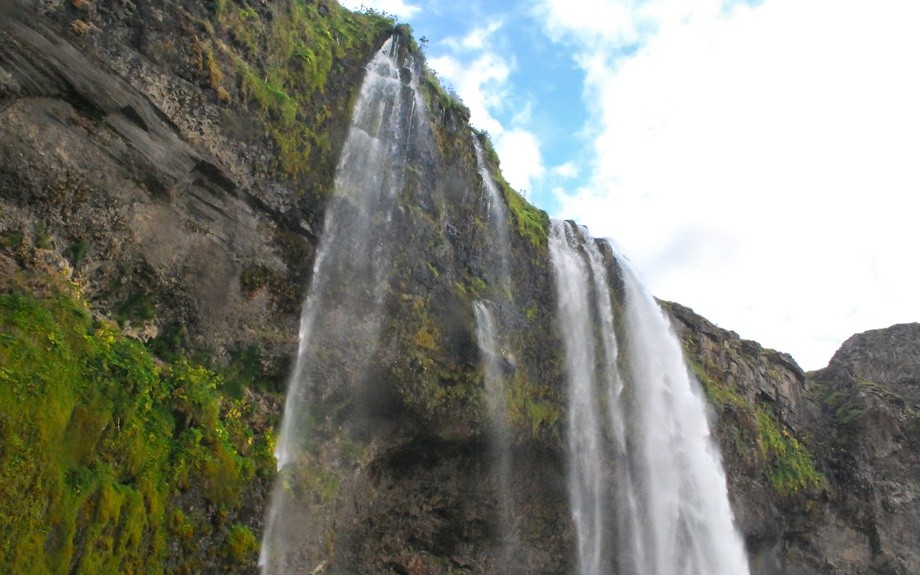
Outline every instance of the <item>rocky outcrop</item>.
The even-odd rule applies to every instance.
[[[805,375],[788,355],[766,349],[719,328],[680,305],[668,304],[688,357],[710,397],[737,520],[746,536],[754,573],[905,574],[918,572],[917,537],[911,526],[917,524],[920,511],[920,422],[916,384],[920,378],[920,324],[906,324],[859,334],[846,341],[825,369]],[[768,441],[756,414],[765,412],[775,416],[780,431],[788,433],[806,451],[820,479],[787,489],[770,477],[778,461],[763,448]],[[731,390],[744,398],[743,402],[732,396]]]
[[[244,95],[244,80],[218,93],[213,85],[222,70],[250,70],[246,54],[218,15],[204,7],[177,2],[93,2],[49,4],[23,1],[0,6],[0,111],[4,136],[0,142],[0,231],[16,236],[24,251],[38,241],[66,254],[96,306],[147,339],[157,337],[169,347],[203,349],[225,363],[255,345],[279,387],[295,340],[297,312],[312,264],[312,255],[335,162],[335,153],[317,154],[311,176],[291,177],[276,167],[281,154],[276,143],[264,135],[277,121]],[[350,103],[375,39],[342,56],[341,73],[312,95],[316,105],[340,112],[318,122],[333,150],[341,146]],[[281,20],[285,5],[271,6]],[[351,57],[363,64],[343,65]],[[224,46],[216,55],[210,45]]]
[[[920,571],[920,556],[916,526],[920,524],[920,361],[920,323],[897,325],[856,335],[847,340],[835,354],[826,368],[810,374],[815,400],[821,403],[822,412],[817,427],[823,431],[818,451],[825,460],[830,486],[833,523],[816,531],[814,537],[817,545],[828,545],[840,551],[827,556],[826,562],[834,573],[887,573],[908,574]]]
[[[736,333],[719,328],[683,305],[668,303],[674,326],[684,343],[685,354],[710,400],[713,418],[729,483],[729,491],[738,524],[745,536],[754,573],[807,573],[801,562],[798,535],[812,528],[812,509],[821,496],[822,484],[815,468],[788,476],[776,475],[786,462],[776,448],[804,451],[802,444],[810,445],[809,434],[817,409],[809,397],[805,374],[789,355],[766,349],[755,342],[741,339]],[[771,447],[770,439],[775,432],[785,441],[779,446]]]

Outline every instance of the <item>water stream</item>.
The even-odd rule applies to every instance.
[[[387,41],[368,64],[336,174],[334,196],[329,200],[322,237],[315,259],[311,283],[301,317],[298,355],[289,383],[281,428],[275,453],[279,472],[268,514],[260,559],[263,574],[299,573],[304,567],[297,562],[305,546],[316,542],[304,541],[311,532],[310,493],[291,487],[305,480],[312,432],[319,418],[311,408],[317,401],[355,390],[362,384],[370,360],[377,347],[383,316],[383,304],[395,237],[390,223],[398,195],[404,187],[408,149],[416,122],[416,111],[419,106],[416,82],[418,74],[397,62],[399,47],[395,37]]]
[[[613,573],[652,575],[747,575],[748,567],[741,538],[734,526],[720,456],[711,437],[700,387],[688,373],[679,342],[662,310],[625,265],[615,262],[609,246],[590,237],[585,230],[567,222],[552,222],[550,249],[556,279],[560,330],[565,346],[568,387],[569,492],[572,517],[577,533],[578,575],[597,575]],[[622,278],[622,326],[617,329],[614,292],[608,277]]]
[[[506,362],[501,350],[501,340],[508,332],[501,320],[505,319],[513,306],[510,301],[510,238],[504,201],[485,161],[482,146],[474,134],[473,140],[478,172],[482,182],[485,219],[489,236],[494,240],[487,243],[488,258],[494,263],[485,271],[492,295],[491,301],[474,301],[477,341],[483,365],[486,402],[490,425],[490,454],[499,503],[499,525],[502,551],[498,564],[507,570],[511,564],[517,543],[512,514],[513,503],[512,488],[511,432],[508,418]],[[493,308],[498,312],[498,322]]]
[[[742,540],[734,526],[719,454],[710,436],[703,396],[684,363],[680,345],[663,311],[607,246],[571,223],[552,222],[549,243],[558,301],[558,327],[565,359],[567,489],[576,538],[577,575],[748,575]],[[406,183],[409,154],[433,147],[423,111],[425,107],[417,89],[418,67],[410,57],[400,65],[396,40],[391,38],[369,62],[340,160],[301,320],[298,353],[289,385],[276,452],[279,471],[267,516],[260,560],[263,575],[322,572],[336,534],[337,509],[329,506],[317,514],[317,492],[310,487],[322,482],[321,472],[348,475],[339,453],[342,430],[320,406],[347,405],[350,398],[361,397],[380,340],[394,254],[399,241],[393,222]],[[492,178],[479,141],[473,137],[489,238],[479,266],[487,288],[473,304],[490,430],[490,462],[498,504],[497,565],[501,572],[514,572],[519,526],[515,516],[512,449],[507,397],[514,362],[508,352],[515,313],[511,284],[511,247],[505,201]]]

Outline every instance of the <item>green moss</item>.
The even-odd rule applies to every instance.
[[[160,396],[158,373],[149,356],[140,356],[137,344],[124,340],[110,324],[92,322],[84,305],[61,293],[44,300],[22,294],[0,294],[0,365],[0,390],[5,400],[0,408],[2,443],[11,447],[0,452],[0,494],[7,503],[0,517],[0,572],[63,572],[75,561],[89,572],[114,572],[122,559],[140,571],[161,561],[160,549],[141,545],[139,531],[148,527],[140,487],[140,476],[158,485],[157,496],[164,499],[167,491],[158,465],[165,463],[167,437],[156,437],[158,418],[153,409],[153,399]],[[158,541],[156,524],[149,528],[149,542]],[[135,441],[140,434],[146,441]]]
[[[211,84],[222,100],[230,100],[227,86],[238,91],[243,103],[252,106],[276,148],[277,167],[288,177],[301,177],[331,162],[330,126],[334,118],[346,115],[347,109],[330,110],[329,103],[337,99],[337,105],[349,105],[329,85],[329,78],[341,69],[343,60],[364,61],[380,41],[382,35],[393,28],[393,20],[374,14],[355,14],[334,3],[318,3],[299,0],[271,5],[261,14],[244,2],[221,0],[216,10],[216,32],[226,31],[235,42],[232,46],[212,38],[203,39],[204,64]],[[227,69],[235,70],[235,86],[228,85],[222,72]],[[331,179],[334,165],[327,165],[323,176]]]
[[[689,363],[698,380],[702,385],[708,399],[724,419],[727,432],[731,437],[734,448],[747,459],[762,467],[772,486],[782,496],[805,490],[821,489],[826,483],[825,477],[815,469],[813,457],[808,451],[765,406],[751,402],[741,395],[736,388],[723,379],[715,376],[697,363],[691,360]]]
[[[744,410],[751,408],[748,401],[732,386],[722,379],[713,376],[697,363],[689,359],[688,363],[697,379],[702,385],[707,398],[711,404],[715,405],[720,412],[731,407]]]
[[[262,79],[251,67],[242,60],[238,60],[238,71],[241,76],[241,91],[244,97],[257,103],[261,111],[271,115],[272,119],[281,122],[281,126],[287,128],[293,123],[297,115],[297,102],[279,85],[275,83],[270,79]]]
[[[769,467],[768,473],[773,486],[777,492],[784,495],[810,489],[820,488],[826,484],[825,478],[815,469],[813,459],[804,446],[763,409],[758,409],[756,416],[758,427],[758,446]]]
[[[87,247],[85,240],[79,239],[67,248],[64,253],[70,260],[71,264],[75,265],[81,261],[85,255]]]
[[[11,248],[15,248],[21,245],[24,237],[21,230],[11,229],[13,230],[6,230],[0,233],[0,247]]]
[[[140,321],[140,322],[153,320],[156,316],[155,303],[151,295],[139,287],[135,287],[133,291],[129,293],[127,298],[116,306],[114,310],[115,319],[121,324],[134,321]]]
[[[509,421],[519,436],[526,438],[550,439],[559,437],[558,423],[560,419],[560,414],[557,407],[558,403],[551,395],[548,386],[535,383],[527,377],[521,366],[516,370],[514,379],[508,391],[508,405]]]
[[[429,313],[429,301],[421,297],[407,295],[404,302],[408,307],[401,322],[394,323],[400,343],[399,359],[392,368],[398,390],[406,404],[424,418],[434,419],[447,417],[455,421],[462,420],[471,427],[475,427],[481,419],[483,402],[481,385],[481,375],[474,366],[454,363],[455,357],[443,353],[442,335],[437,323]]]
[[[228,559],[237,562],[241,562],[247,560],[252,561],[257,559],[259,548],[258,542],[247,526],[239,523],[235,523],[230,527],[226,545]]]
[[[487,135],[483,131],[476,134],[482,144],[488,162],[496,168],[492,170],[493,178],[502,191],[505,200],[514,219],[514,228],[518,234],[536,248],[546,249],[548,239],[549,221],[548,214],[532,205],[508,184],[499,168],[500,162],[496,152]]]
[[[35,246],[40,249],[51,249],[52,245],[50,235],[47,230],[47,225],[45,220],[39,220],[36,226],[35,239]]]
[[[198,512],[193,518],[178,508],[184,492],[197,493],[213,510],[234,511],[255,470],[273,464],[252,452],[253,434],[242,417],[248,406],[241,400],[226,400],[221,394],[222,379],[216,374],[182,359],[160,367],[141,343],[123,337],[115,324],[93,319],[75,289],[51,279],[37,294],[0,293],[0,415],[0,544],[0,573],[163,573],[168,539],[178,536],[211,533],[220,526],[211,515]]]
[[[263,374],[260,351],[258,345],[252,345],[231,352],[231,358],[229,364],[219,371],[224,379],[224,392],[233,397],[242,397],[246,389],[267,390],[283,392],[283,381],[275,381]]]
[[[468,276],[465,283],[456,282],[454,286],[456,294],[467,300],[480,300],[484,298],[488,292],[489,288],[488,284],[481,278],[477,276]]]
[[[544,249],[547,245],[549,222],[548,215],[528,202],[508,185],[504,182],[502,189],[510,210],[514,217],[518,233],[535,247]]]

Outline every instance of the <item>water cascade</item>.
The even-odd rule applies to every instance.
[[[481,301],[475,301],[474,306],[477,341],[483,361],[485,390],[487,409],[490,417],[491,457],[494,467],[493,475],[495,479],[500,507],[499,524],[501,535],[502,555],[499,562],[505,564],[512,559],[511,555],[514,545],[514,530],[512,521],[511,472],[511,462],[509,428],[508,424],[504,360],[500,352],[493,315],[487,306]]]
[[[384,301],[395,237],[390,222],[397,205],[397,197],[404,187],[407,159],[421,104],[416,85],[418,74],[410,60],[402,67],[398,62],[399,43],[395,37],[388,40],[368,64],[335,177],[335,192],[328,204],[321,243],[316,254],[311,283],[302,312],[298,355],[288,388],[282,424],[275,453],[279,471],[267,519],[260,560],[264,574],[303,572],[302,562],[308,546],[321,546],[324,538],[311,510],[310,495],[293,487],[309,480],[311,463],[325,454],[311,450],[311,436],[324,420],[310,409],[317,399],[327,399],[361,387],[380,336]]]
[[[615,261],[609,246],[592,238],[571,223],[552,222],[550,250],[556,278],[560,331],[564,339],[568,385],[569,496],[577,540],[577,572],[581,575],[632,573],[647,575],[746,575],[748,568],[741,538],[735,530],[719,455],[710,437],[704,402],[697,384],[688,373],[679,343],[661,309],[626,267]],[[622,282],[622,325],[617,328],[612,280]]]
[[[494,473],[500,505],[499,523],[501,531],[502,556],[499,562],[507,567],[513,559],[515,539],[512,517],[510,430],[508,419],[506,372],[495,316],[489,306],[494,306],[505,311],[510,303],[505,301],[510,294],[510,276],[509,272],[510,248],[507,215],[502,197],[492,177],[484,158],[482,146],[474,134],[473,141],[479,175],[482,181],[483,199],[489,235],[496,240],[490,243],[490,255],[498,261],[487,270],[488,279],[495,297],[492,302],[474,301],[477,341],[483,365],[487,409],[490,421],[491,457],[494,464]],[[507,312],[499,317],[507,317]]]
[[[504,199],[492,177],[484,157],[482,146],[475,134],[473,140],[478,172],[481,178],[485,193],[482,197],[486,204],[488,227],[495,241],[492,245],[498,259],[498,265],[493,267],[490,280],[503,291],[509,287],[510,238],[508,227],[508,217]]]
[[[720,455],[710,434],[704,398],[698,383],[691,376],[684,361],[681,346],[665,314],[627,266],[621,266],[625,283],[626,331],[628,335],[630,379],[633,386],[632,410],[635,414],[634,430],[630,437],[634,447],[634,477],[642,477],[639,493],[639,508],[645,518],[644,551],[640,572],[652,574],[723,575],[747,575],[749,569],[742,539],[734,525]]]
[[[578,247],[575,231],[569,223],[552,222],[549,246],[555,273],[558,298],[559,326],[564,341],[568,387],[568,414],[567,437],[570,457],[568,474],[569,494],[572,517],[576,528],[578,568],[578,575],[597,575],[611,572],[610,554],[611,546],[608,536],[610,507],[613,503],[608,488],[606,465],[610,460],[603,434],[605,425],[598,407],[602,393],[599,383],[596,362],[598,352],[594,328],[594,308],[591,304],[592,299],[590,269]]]
[[[451,224],[434,166],[434,141],[417,83],[421,70],[408,54],[401,65],[395,36],[369,62],[339,164],[301,320],[298,354],[290,381],[276,453],[279,471],[267,517],[260,559],[263,574],[316,573],[350,562],[349,554],[366,542],[357,536],[348,541],[346,521],[358,525],[360,499],[348,495],[370,489],[360,458],[373,451],[374,421],[363,415],[375,414],[374,395],[393,402],[377,389],[374,369],[393,355],[390,330],[406,317],[392,313],[394,301],[426,302],[427,295],[409,289],[438,276],[457,273],[448,260]],[[684,365],[680,347],[661,311],[626,269],[616,263],[612,250],[573,224],[553,222],[548,245],[554,271],[566,375],[567,488],[577,543],[577,572],[581,575],[622,574],[661,575],[744,575],[748,572],[742,544],[734,529],[719,457],[710,439],[702,397]],[[483,284],[472,304],[484,380],[491,486],[497,506],[489,565],[499,572],[515,572],[519,551],[535,543],[525,539],[527,501],[515,501],[508,396],[515,360],[509,357],[521,313],[512,301],[510,235],[505,199],[491,175],[478,138],[472,138],[482,190],[469,204],[486,240],[475,261]],[[408,341],[431,352],[440,346],[424,322]],[[425,372],[405,371],[409,385]],[[450,305],[449,295],[431,300]],[[419,312],[414,321],[432,321]],[[434,378],[424,385],[441,386]]]

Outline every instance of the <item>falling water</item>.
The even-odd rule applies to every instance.
[[[622,358],[615,325],[613,293],[607,276],[615,269],[606,264],[598,242],[570,223],[553,222],[549,247],[556,276],[560,330],[564,338],[569,389],[569,492],[578,545],[578,574],[597,575],[616,572],[649,575],[746,575],[748,568],[741,539],[734,527],[720,458],[709,434],[704,401],[683,360],[680,345],[662,311],[624,266],[612,263],[623,274],[625,319],[622,331],[626,356]]]
[[[501,533],[502,556],[498,560],[500,565],[506,566],[513,560],[511,556],[515,543],[514,531],[511,514],[512,499],[511,494],[511,468],[510,445],[505,377],[503,368],[505,361],[500,352],[493,315],[483,302],[476,301],[474,307],[477,327],[476,332],[478,345],[483,361],[486,402],[491,424],[492,456],[494,475],[496,481],[499,503],[499,526]]]
[[[473,141],[478,170],[484,192],[482,196],[489,235],[493,240],[487,243],[491,258],[498,260],[485,271],[488,280],[492,288],[493,300],[488,304],[482,301],[474,302],[477,341],[483,365],[487,408],[490,422],[491,456],[500,506],[499,527],[501,531],[502,554],[498,562],[506,571],[514,561],[513,554],[517,543],[512,517],[510,430],[508,416],[506,373],[505,367],[507,363],[501,352],[499,333],[508,331],[498,329],[490,305],[499,311],[508,309],[510,296],[510,276],[509,272],[510,250],[507,216],[503,199],[485,162],[481,144],[474,133]]]
[[[568,223],[553,222],[549,246],[556,278],[560,330],[563,335],[568,379],[568,431],[567,436],[570,461],[568,476],[571,511],[576,530],[579,575],[597,575],[610,572],[609,552],[611,551],[607,535],[608,497],[605,464],[608,460],[605,454],[602,421],[598,408],[600,397],[596,366],[597,351],[594,330],[590,268],[577,248],[575,232]]]
[[[629,340],[629,363],[632,382],[636,388],[632,398],[636,416],[634,469],[642,481],[639,506],[647,522],[643,573],[662,575],[675,574],[698,575],[747,575],[749,569],[741,536],[734,527],[720,455],[710,434],[703,397],[698,384],[690,375],[684,361],[680,344],[665,314],[627,266],[621,266],[624,276],[626,307],[626,330]]]
[[[615,560],[619,572],[630,573],[640,573],[637,564],[638,558],[642,556],[643,543],[641,537],[641,518],[637,502],[633,476],[629,462],[629,447],[627,443],[627,423],[623,400],[624,382],[618,367],[619,351],[615,328],[613,303],[606,265],[598,243],[588,236],[586,229],[576,230],[573,226],[568,229],[573,235],[577,232],[581,234],[579,242],[587,256],[594,293],[596,320],[603,351],[598,368],[597,376],[607,403],[607,422],[613,448],[612,453],[613,468],[611,473],[614,492],[617,542],[617,552]]]
[[[510,240],[508,225],[508,218],[503,197],[490,173],[489,168],[484,159],[483,149],[478,139],[474,134],[473,139],[478,171],[480,175],[485,193],[483,197],[486,203],[487,220],[489,225],[489,230],[494,240],[491,244],[498,257],[498,265],[493,268],[491,280],[494,286],[506,288],[509,280]]]
[[[398,44],[395,38],[389,39],[368,65],[336,174],[335,191],[327,209],[322,240],[316,256],[311,283],[301,317],[299,350],[288,389],[283,419],[275,453],[279,471],[267,520],[260,561],[264,574],[302,572],[306,545],[322,545],[309,540],[312,517],[310,495],[296,487],[307,464],[309,439],[317,422],[310,409],[316,400],[344,394],[361,386],[379,338],[394,236],[389,221],[405,179],[406,161],[419,100],[416,90],[417,74],[410,61],[402,68],[397,61]]]

